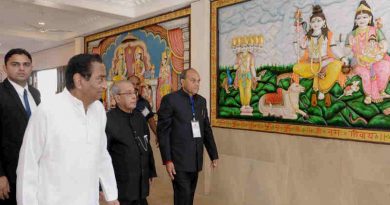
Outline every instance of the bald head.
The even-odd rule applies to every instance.
[[[198,73],[195,69],[191,68],[189,69],[187,69],[182,72],[180,77],[183,90],[191,96],[195,95],[199,91],[200,81],[200,77]]]
[[[190,69],[183,70],[181,74],[180,75],[180,79],[185,79],[187,77],[187,73],[193,73],[194,72],[198,75],[200,74],[193,68],[188,68]]]

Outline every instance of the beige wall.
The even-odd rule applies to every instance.
[[[66,65],[71,57],[76,54],[83,53],[84,49],[84,38],[82,37],[76,37],[72,42],[56,47],[37,52],[30,54],[32,55],[34,70],[48,69],[53,68],[57,68],[55,67]],[[0,66],[4,66],[4,55],[0,55]]]
[[[275,205],[311,205],[315,204],[334,205],[384,205],[389,203],[390,199],[390,147],[386,145],[296,136],[228,129],[214,128],[214,132],[219,149],[220,161],[218,169],[212,173],[210,196],[217,199],[220,204],[231,205],[252,205],[256,204]]]
[[[81,49],[84,47],[78,48],[78,47],[83,46],[78,43],[81,40],[77,40],[80,38],[76,38],[73,42],[69,43],[56,47],[33,53],[31,53],[33,61],[34,70],[37,70],[53,68],[60,66],[66,65],[71,56],[72,56],[78,51],[77,48]],[[0,55],[0,66],[4,66],[4,55]]]
[[[56,68],[56,67],[66,65],[71,57],[75,54],[76,50],[75,46],[75,42],[72,42],[67,44],[53,48],[34,53],[32,53],[32,55],[34,70],[39,70],[43,69]]]
[[[0,66],[2,67],[4,64],[4,55],[2,54],[0,54]]]

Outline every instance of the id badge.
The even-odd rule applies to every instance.
[[[195,138],[200,138],[201,136],[200,128],[199,123],[199,121],[193,120],[191,121],[193,136]]]
[[[142,111],[143,116],[146,117],[150,112],[148,108],[146,106]]]

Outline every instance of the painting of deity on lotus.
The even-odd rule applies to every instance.
[[[387,131],[390,127],[390,87],[389,83],[390,71],[389,41],[390,35],[390,2],[385,0],[363,1],[315,0],[277,1],[254,0],[242,2],[237,0],[235,4],[219,2],[212,5],[212,42],[219,46],[212,46],[216,53],[212,60],[212,72],[217,77],[212,83],[212,121],[217,127],[227,125],[231,127],[307,135],[381,142],[390,142],[390,135]]]
[[[185,9],[157,17],[117,28],[102,33],[91,35],[86,38],[86,51],[89,53],[95,53],[101,55],[107,71],[107,79],[109,87],[116,81],[125,80],[135,76],[140,80],[140,86],[138,93],[150,103],[154,112],[158,110],[162,97],[171,92],[180,89],[179,76],[181,72],[189,67],[189,47],[190,43],[189,34],[190,30],[189,25],[189,9]],[[116,105],[108,89],[102,97],[107,110]]]

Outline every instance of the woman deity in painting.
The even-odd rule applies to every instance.
[[[313,79],[313,90],[316,92],[312,94],[311,101],[312,106],[317,106],[317,91],[318,93],[318,100],[323,100],[325,97],[325,104],[328,108],[331,104],[331,97],[328,92],[334,85],[338,81],[341,86],[344,87],[345,81],[345,77],[341,72],[343,63],[339,60],[335,59],[341,57],[343,53],[337,47],[332,33],[327,26],[326,19],[321,7],[316,4],[313,8],[312,14],[310,18],[310,29],[303,38],[299,47],[304,50],[303,55],[297,64],[293,68],[293,81],[299,83],[299,77]]]
[[[159,72],[158,82],[157,95],[157,109],[158,111],[159,107],[162,97],[170,93],[172,88],[171,83],[172,85],[171,70],[170,61],[169,57],[170,53],[169,50],[165,50],[162,54],[161,64]]]
[[[113,66],[110,71],[111,76],[113,81],[116,81],[126,79],[127,75],[127,68],[125,58],[125,50],[123,47],[119,47],[116,52],[116,54],[112,64]]]
[[[255,65],[255,58],[253,53],[249,51],[250,47],[249,48],[249,43],[247,38],[243,37],[240,41],[244,42],[242,46],[237,49],[239,49],[236,54],[236,59],[234,67],[236,71],[236,76],[234,80],[234,88],[239,90],[241,105],[240,112],[241,110],[241,115],[252,115],[253,108],[250,106],[250,102],[252,93],[251,94],[251,89],[254,88],[257,82],[256,78]]]
[[[135,75],[136,76],[140,79],[141,82],[145,82],[144,81],[145,65],[143,59],[143,49],[140,47],[138,46],[135,48],[134,59],[133,67]]]
[[[388,82],[390,74],[390,62],[384,58],[388,58],[387,54],[388,44],[383,33],[380,28],[374,26],[373,15],[370,6],[363,0],[360,3],[356,11],[354,26],[351,33],[348,35],[346,45],[352,51],[353,57],[351,65],[354,73],[361,77],[362,81],[362,84],[365,95],[364,103],[367,104],[382,102],[384,98],[389,98],[390,96],[385,92]],[[376,50],[375,54],[371,54],[375,48]],[[372,43],[376,40],[376,44]]]

